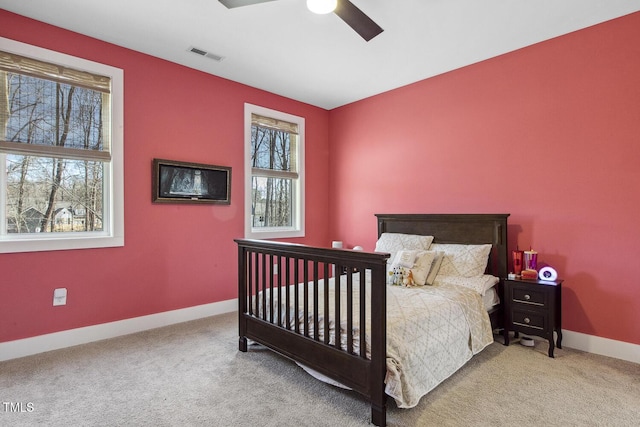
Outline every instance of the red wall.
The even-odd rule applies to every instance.
[[[510,212],[510,245],[539,250],[541,260],[556,266],[565,281],[563,300],[563,329],[640,344],[640,263],[635,260],[640,230],[635,218],[640,207],[640,173],[636,163],[640,156],[640,17],[638,13],[392,91],[329,112],[31,20],[0,10],[0,36],[17,40],[119,67],[125,70],[125,248],[0,255],[0,342],[234,298],[236,294],[236,259],[233,238],[243,236],[243,103],[248,102],[306,117],[307,238],[299,241],[323,246],[335,238],[373,250],[376,234],[375,213],[409,212]],[[233,166],[232,206],[153,205],[150,201],[151,161],[155,157]],[[68,305],[52,307],[52,294],[55,287],[69,288]]]
[[[640,12],[627,16],[330,111],[330,177],[332,238],[373,250],[377,230],[374,213],[510,213],[510,249],[531,247],[539,252],[539,259],[556,267],[565,282],[563,289],[563,329],[640,344],[640,264],[638,260],[640,187]]]
[[[245,102],[279,110],[306,118],[307,237],[297,241],[325,245],[328,228],[328,111],[317,108],[54,27],[0,10],[0,36],[122,68],[125,80],[124,122],[125,204],[125,246],[120,248],[13,254],[0,254],[0,342],[235,298],[237,291],[236,248],[232,238],[243,237],[243,186],[243,122]],[[156,205],[151,203],[151,164],[153,157],[232,166],[231,206]],[[53,289],[65,286],[68,290],[67,306],[52,307]]]

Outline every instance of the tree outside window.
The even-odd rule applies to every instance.
[[[115,224],[114,220],[121,220],[121,130],[114,132],[115,126],[121,122],[121,101],[113,104],[113,72],[121,89],[121,70],[0,38],[0,162],[6,171],[0,178],[0,252],[63,249],[88,247],[121,246],[122,223]],[[41,57],[52,57],[108,71],[105,75],[55,62],[44,61]],[[37,242],[62,240],[66,243],[35,247]],[[22,50],[39,54],[37,58],[23,55]],[[79,237],[83,242],[75,247],[73,240]],[[21,244],[20,249],[9,248],[17,242]],[[5,44],[15,50],[2,50]],[[116,157],[112,152],[114,147],[118,148]],[[116,241],[106,241],[117,235]],[[103,239],[97,244],[94,238]]]
[[[250,210],[248,218],[250,233],[254,233],[261,237],[274,237],[299,235],[303,232],[301,182],[302,184],[302,131],[304,122],[301,118],[249,105],[251,113],[247,117],[250,121],[250,138],[247,150],[250,172],[249,182],[250,200]]]

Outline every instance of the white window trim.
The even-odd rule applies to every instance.
[[[104,181],[111,186],[111,200],[105,200],[103,225],[105,232],[75,233],[57,233],[53,235],[49,233],[15,236],[4,235],[0,241],[0,253],[11,253],[111,247],[124,246],[124,184],[123,125],[124,121],[123,106],[124,83],[123,70],[117,68],[0,37],[0,49],[5,51],[110,77],[111,81],[111,166],[105,168]],[[6,174],[4,168],[0,174],[0,198],[6,199]],[[5,221],[4,212],[0,212],[0,220]],[[0,155],[3,167],[5,163],[3,155]]]
[[[245,193],[245,207],[244,211],[245,223],[245,238],[254,239],[269,239],[299,237],[305,237],[305,184],[305,158],[304,154],[305,138],[305,118],[255,105],[245,103],[244,131],[245,141],[244,151],[245,155],[245,183],[244,187]],[[299,167],[299,176],[293,190],[293,194],[297,207],[293,220],[295,225],[290,228],[277,227],[277,229],[269,228],[254,229],[251,225],[251,188],[252,184],[251,159],[251,114],[256,114],[297,124],[299,134],[297,159]]]

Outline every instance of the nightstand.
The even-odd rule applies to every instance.
[[[518,279],[503,279],[504,289],[504,344],[509,346],[509,331],[514,331],[517,338],[519,332],[529,335],[537,336],[547,339],[549,343],[548,356],[554,358],[554,331],[557,335],[555,346],[561,349],[562,334],[561,329],[561,288],[562,280],[549,281]]]

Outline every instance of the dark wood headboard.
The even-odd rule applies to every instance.
[[[477,244],[492,244],[492,249],[488,266],[487,273],[502,278],[508,277],[507,220],[509,214],[376,214],[378,222],[378,238],[383,232],[427,235],[434,236],[434,243]]]

